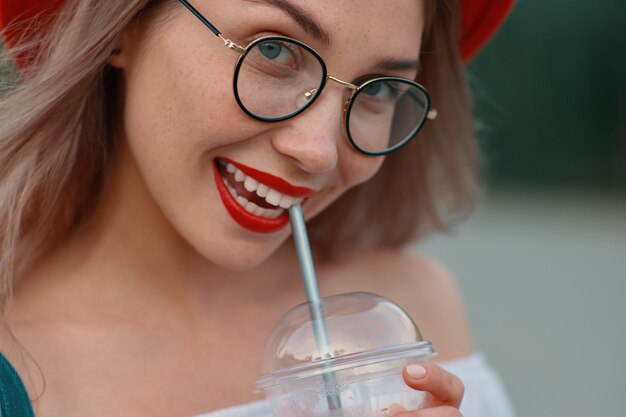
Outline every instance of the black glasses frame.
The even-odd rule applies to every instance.
[[[360,153],[370,156],[383,156],[398,150],[410,142],[422,128],[427,119],[435,120],[437,116],[437,111],[431,108],[431,102],[429,93],[422,85],[410,79],[390,76],[373,78],[359,84],[350,83],[328,75],[327,67],[321,56],[312,48],[306,44],[295,39],[283,36],[267,36],[256,39],[243,48],[231,40],[224,37],[218,29],[212,24],[192,5],[186,0],[178,0],[217,36],[223,41],[226,46],[239,54],[235,67],[233,82],[233,88],[235,99],[242,111],[250,117],[257,120],[270,123],[283,121],[296,116],[310,107],[320,95],[329,79],[338,83],[352,90],[351,94],[344,106],[343,115],[344,123],[349,143]],[[292,43],[304,49],[313,55],[320,63],[322,70],[322,79],[320,85],[304,105],[288,115],[275,118],[268,118],[256,115],[247,109],[241,100],[238,89],[238,80],[242,65],[248,53],[259,44],[267,41],[280,41]],[[409,84],[419,89],[426,99],[425,108],[425,114],[421,121],[403,141],[384,151],[374,152],[363,149],[353,140],[350,130],[350,121],[351,111],[357,97],[367,86],[379,81],[394,81]]]
[[[371,156],[379,156],[391,153],[401,148],[410,142],[422,128],[428,118],[436,118],[437,114],[435,109],[431,111],[431,103],[430,96],[427,90],[418,83],[401,77],[385,76],[387,77],[376,77],[358,85],[358,89],[353,91],[344,109],[344,122],[348,138],[352,146],[364,154]],[[374,152],[368,151],[360,147],[354,142],[350,129],[350,123],[351,111],[357,97],[371,84],[380,81],[390,81],[407,82],[420,90],[426,99],[425,107],[426,111],[422,119],[409,135],[402,141],[384,151],[378,152]]]
[[[266,36],[255,40],[245,47],[244,51],[237,60],[235,67],[235,72],[233,82],[233,87],[236,100],[243,111],[251,117],[257,120],[267,122],[277,122],[289,119],[299,114],[305,110],[318,98],[325,86],[328,78],[327,68],[321,56],[313,49],[307,45],[297,40],[288,37],[280,36]],[[238,81],[241,67],[248,53],[254,49],[257,45],[270,41],[286,41],[294,44],[304,49],[312,54],[320,63],[322,70],[322,78],[321,83],[314,93],[303,106],[299,108],[295,111],[287,115],[276,118],[268,118],[256,115],[248,110],[240,99],[238,88]]]

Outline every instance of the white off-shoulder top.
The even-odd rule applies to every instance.
[[[464,417],[515,417],[514,411],[503,385],[495,371],[491,368],[482,354],[476,353],[468,357],[451,361],[436,363],[445,369],[461,378],[465,385],[465,394],[460,410]],[[195,417],[272,417],[269,403],[263,400],[209,412]]]

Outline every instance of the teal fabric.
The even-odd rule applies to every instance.
[[[0,353],[0,417],[34,417],[34,412],[28,394],[22,381],[14,368],[8,361],[2,353]]]

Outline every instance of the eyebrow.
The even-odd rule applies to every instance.
[[[419,73],[421,69],[421,62],[418,60],[412,60],[394,59],[388,58],[390,59],[384,59],[378,62],[374,67],[386,70],[395,71],[404,71],[411,70],[415,71]]]
[[[332,43],[332,39],[328,32],[309,14],[299,7],[286,0],[244,0],[253,3],[257,3],[266,4],[278,8],[290,16],[309,34],[322,43],[325,47],[330,47]],[[421,68],[421,64],[419,60],[405,60],[388,58],[378,62],[374,67],[387,71],[405,71],[412,70],[419,73]]]
[[[317,40],[321,42],[324,46],[329,47],[332,42],[331,38],[328,32],[324,30],[320,24],[309,14],[299,7],[286,0],[245,0],[252,3],[263,3],[278,8],[293,18],[304,30],[306,32],[311,35]]]

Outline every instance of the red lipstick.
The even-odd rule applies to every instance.
[[[311,196],[318,191],[305,187],[295,186],[280,178],[270,174],[258,170],[228,159],[226,158],[218,158],[221,160],[232,164],[242,171],[245,174],[283,194],[298,198],[306,198]]]
[[[258,216],[247,211],[235,200],[224,183],[216,161],[214,161],[214,176],[219,195],[227,211],[233,219],[241,226],[251,231],[261,233],[271,233],[276,232],[285,227],[289,221],[289,215],[287,210],[277,218],[272,219]]]

